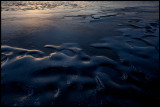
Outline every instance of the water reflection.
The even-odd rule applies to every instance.
[[[17,47],[16,43],[23,47],[24,44],[19,44],[22,43],[18,42],[14,43],[9,40],[17,41],[30,40],[32,42],[32,46],[36,46],[39,44],[38,41],[41,41],[44,46],[48,43],[57,44],[59,40],[59,44],[66,42],[73,42],[80,43],[83,47],[84,43],[88,45],[92,42],[94,42],[102,37],[109,35],[118,35],[121,33],[114,31],[119,27],[117,23],[118,18],[127,15],[133,15],[130,17],[137,17],[136,14],[142,14],[142,11],[151,11],[156,13],[158,4],[150,2],[109,2],[111,1],[105,2],[106,1],[100,2],[94,2],[86,1],[88,2],[80,1],[75,1],[71,2],[65,1],[59,2],[61,1],[2,1],[2,5],[1,9],[2,17],[1,21],[2,25],[2,44],[10,44]],[[144,17],[148,20],[146,17],[151,16],[155,16],[155,20],[157,15],[142,15],[138,17],[144,18]],[[136,7],[138,11],[134,12],[134,6],[139,6],[141,7]],[[150,6],[146,9],[145,6]],[[26,41],[26,46],[29,45]],[[91,37],[93,39],[86,39]],[[123,20],[120,21],[123,23]],[[89,50],[91,49],[86,49]]]

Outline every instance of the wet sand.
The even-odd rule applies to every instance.
[[[59,106],[101,106],[105,105],[112,106],[152,106],[160,103],[159,86],[160,81],[159,78],[159,7],[158,2],[142,2],[138,1],[134,2],[107,1],[95,2],[44,2],[10,2],[3,1],[1,8],[1,29],[2,27],[1,37],[1,104],[9,106],[42,106],[46,105]]]

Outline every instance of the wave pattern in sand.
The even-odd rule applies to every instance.
[[[31,35],[26,33],[32,31],[24,29],[19,35],[25,36],[20,40],[16,33],[17,28],[15,26],[15,32],[8,33],[10,29],[12,30],[11,22],[19,19],[15,18],[9,22],[9,27],[3,28],[3,36],[7,38],[1,45],[1,101],[2,105],[19,106],[23,106],[54,105],[52,106],[61,105],[61,106],[68,105],[84,106],[82,105],[95,106],[107,105],[110,106],[152,106],[159,103],[159,88],[158,86],[160,82],[159,77],[159,20],[156,16],[150,17],[149,14],[156,15],[158,11],[157,6],[128,7],[122,6],[122,8],[108,10],[116,5],[116,3],[110,3],[105,7],[102,2],[82,2],[83,6],[75,2],[57,2],[57,4],[51,2],[30,2],[26,4],[23,2],[2,2],[2,11],[33,10],[54,9],[62,6],[67,7],[78,8],[79,13],[73,12],[74,14],[61,15],[63,16],[55,21],[66,21],[68,17],[79,26],[76,21],[82,19],[86,20],[83,24],[94,27],[98,34],[93,36],[93,28],[91,31],[91,36],[87,33],[82,33],[82,36],[76,36],[79,34],[74,30],[76,35],[67,38],[72,38],[78,38],[79,43],[72,43],[67,41],[71,40],[66,38],[65,43],[60,37],[65,37],[70,34],[64,33],[64,36],[61,36],[55,33],[45,33],[45,38],[39,40],[43,41],[38,41],[41,33],[35,33],[34,40]],[[91,11],[94,3],[98,3],[97,7],[100,7],[100,9],[87,12],[83,15],[85,6],[88,6]],[[25,44],[29,47],[28,42],[34,43],[41,48],[30,49],[25,48]],[[81,47],[84,43],[88,43],[90,48],[85,49]],[[87,54],[86,50],[90,49],[97,54]],[[8,20],[6,16],[2,21],[4,26]],[[60,45],[55,45],[53,41],[60,42],[61,39],[62,44]],[[49,26],[51,29],[50,31],[56,32],[53,27]],[[88,29],[86,31],[91,30],[84,27],[79,27],[79,29]],[[84,39],[80,38],[84,35],[89,37]],[[109,27],[113,30],[109,34]],[[119,35],[113,33],[114,29]],[[36,26],[29,25],[32,29]],[[100,41],[96,38],[103,37]],[[86,40],[87,41],[92,40],[89,42],[82,42]],[[106,51],[106,55],[101,51]],[[38,23],[37,19],[33,21]],[[6,36],[7,33],[11,38]],[[47,53],[44,48],[48,49]],[[114,6],[110,6],[110,4],[114,4]],[[95,40],[97,42],[90,43]],[[54,23],[52,21],[48,24]],[[103,54],[99,55],[98,52]],[[22,21],[23,24],[26,21]],[[15,34],[15,36],[9,34]],[[55,39],[59,37],[60,39]],[[26,38],[28,38],[25,43]],[[53,20],[54,18],[49,19]]]

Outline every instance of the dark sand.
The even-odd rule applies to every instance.
[[[58,105],[73,106],[81,106],[85,105],[90,106],[99,106],[103,105],[114,106],[153,106],[160,103],[160,90],[159,85],[160,83],[159,76],[159,2],[150,1],[140,2],[105,1],[97,2],[27,2],[3,1],[1,9],[1,30],[2,28],[1,37],[1,105],[19,106]]]

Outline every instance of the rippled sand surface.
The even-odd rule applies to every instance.
[[[159,83],[160,85],[159,72],[159,2],[155,1],[138,1],[134,2],[130,1],[126,2],[127,1],[90,1],[86,2],[82,1],[77,2],[43,1],[36,2],[32,1],[1,1],[1,30],[2,28],[1,37],[1,104],[9,106],[51,106],[49,105],[56,106],[100,106],[104,105],[111,106],[155,106],[156,104],[160,104]]]

